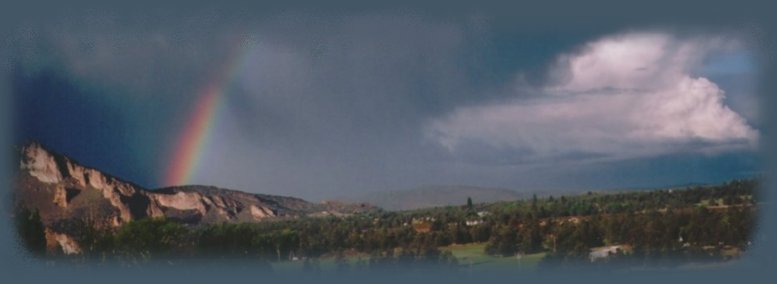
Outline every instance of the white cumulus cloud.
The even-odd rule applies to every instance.
[[[745,119],[725,104],[725,91],[707,78],[696,76],[691,72],[707,57],[722,51],[742,47],[737,41],[720,38],[681,38],[661,33],[630,33],[607,37],[585,44],[577,52],[561,55],[551,70],[549,83],[530,94],[517,94],[516,99],[484,105],[462,107],[429,122],[425,134],[453,152],[467,151],[471,145],[486,145],[500,151],[509,150],[520,155],[521,160],[541,160],[551,158],[594,157],[614,159],[671,153],[677,151],[698,151],[713,152],[736,148],[755,147],[759,133],[749,125]]]

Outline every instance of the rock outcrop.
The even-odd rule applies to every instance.
[[[85,167],[65,156],[54,153],[46,149],[37,143],[31,143],[22,147],[17,184],[17,202],[22,202],[25,206],[38,208],[41,212],[44,220],[52,221],[57,217],[80,217],[77,212],[86,211],[79,207],[99,206],[106,202],[112,209],[110,214],[100,214],[99,219],[110,220],[117,216],[118,222],[106,222],[122,224],[132,220],[134,216],[131,209],[132,205],[127,202],[131,196],[144,194],[143,189],[138,186],[103,173],[95,169]],[[73,207],[75,202],[84,191],[89,191],[88,200],[81,200]],[[152,215],[160,211],[148,206],[146,214],[140,215]],[[40,195],[50,195],[50,198],[40,198]],[[103,200],[95,200],[97,196],[101,196]],[[48,206],[47,201],[56,206]],[[34,191],[33,197],[28,191]]]
[[[73,238],[68,235],[64,233],[59,233],[47,228],[44,232],[46,240],[47,251],[51,254],[59,253],[60,252],[66,255],[80,254],[82,251],[80,246]]]
[[[193,192],[184,192],[180,191],[172,194],[152,194],[154,201],[161,206],[168,208],[171,208],[179,210],[196,210],[200,214],[204,215],[207,211],[204,200],[200,194]]]
[[[341,216],[375,209],[369,205],[352,206],[328,202],[319,204],[311,203],[298,198],[249,193],[206,186],[179,186],[150,190],[107,174],[93,168],[86,167],[67,157],[53,152],[36,143],[31,143],[22,147],[19,168],[16,183],[16,205],[38,210],[45,225],[50,226],[64,220],[75,218],[92,222],[97,226],[116,227],[133,220],[146,217],[165,217],[193,224],[232,222],[254,222],[272,218],[294,218],[304,216]],[[52,236],[61,244],[68,243],[52,232]],[[68,251],[76,251],[71,245]]]
[[[36,178],[41,182],[50,184],[59,183],[62,179],[61,171],[54,156],[44,149],[37,143],[32,143],[22,149],[20,165],[20,169],[27,172],[30,175]]]

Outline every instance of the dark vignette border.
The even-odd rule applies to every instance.
[[[162,11],[174,21],[174,15],[216,13],[220,15],[293,11],[340,14],[377,12],[430,15],[444,19],[474,14],[488,15],[500,25],[515,25],[535,32],[558,31],[589,33],[593,31],[667,27],[696,30],[744,30],[752,32],[759,68],[758,88],[762,103],[762,113],[766,115],[761,145],[765,161],[765,181],[762,189],[763,199],[773,205],[775,197],[775,153],[771,151],[774,115],[769,110],[777,101],[771,94],[777,92],[777,70],[774,52],[777,48],[777,17],[773,16],[774,7],[767,1],[643,1],[639,2],[615,1],[486,1],[353,1],[347,0],[309,1],[202,1],[196,4],[191,1],[110,1],[106,2],[90,1],[7,1],[0,9],[0,94],[0,148],[10,150],[11,113],[8,81],[14,37],[29,31],[27,25],[56,25],[56,19],[77,18],[85,14],[116,13],[131,17]],[[40,261],[28,259],[16,248],[7,218],[0,218],[0,281],[7,283],[63,283],[214,282],[330,282],[334,283],[353,282],[392,283],[401,281],[426,282],[498,282],[506,281],[600,283],[704,282],[708,283],[765,282],[777,275],[777,245],[775,241],[777,210],[771,205],[759,209],[760,217],[755,246],[741,262],[715,270],[614,273],[600,272],[580,272],[550,275],[546,274],[500,275],[424,273],[420,274],[374,273],[344,275],[268,275],[262,271],[250,271],[228,266],[193,269],[158,267],[131,268],[53,266]],[[0,153],[0,188],[10,189],[11,151],[3,149]],[[3,202],[0,208],[3,213],[9,212],[9,203]]]

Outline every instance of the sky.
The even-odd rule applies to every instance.
[[[476,13],[453,17],[391,12],[327,14],[291,12],[237,17],[205,13],[162,21],[163,15],[132,18],[97,13],[60,19],[54,23],[25,25],[15,36],[12,87],[15,144],[33,139],[82,163],[150,188],[182,184],[205,184],[251,192],[296,196],[316,200],[428,185],[468,185],[511,188],[520,191],[558,190],[572,192],[596,189],[645,187],[717,182],[760,174],[758,147],[763,126],[755,87],[758,68],[748,34],[729,30],[686,30],[652,26],[563,29],[522,28]]]

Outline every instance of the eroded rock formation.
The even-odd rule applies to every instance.
[[[230,222],[256,222],[271,218],[294,218],[304,216],[341,216],[374,209],[374,207],[352,206],[328,202],[316,204],[298,198],[249,193],[206,186],[180,186],[150,190],[107,174],[93,168],[86,167],[65,156],[53,152],[36,143],[31,143],[21,147],[19,169],[16,180],[15,205],[39,211],[42,220],[47,228],[62,220],[75,219],[85,220],[98,227],[114,228],[131,221],[146,217],[165,217],[195,224]],[[80,253],[77,243],[64,232],[47,230],[47,238],[51,246],[59,246],[64,253]]]

